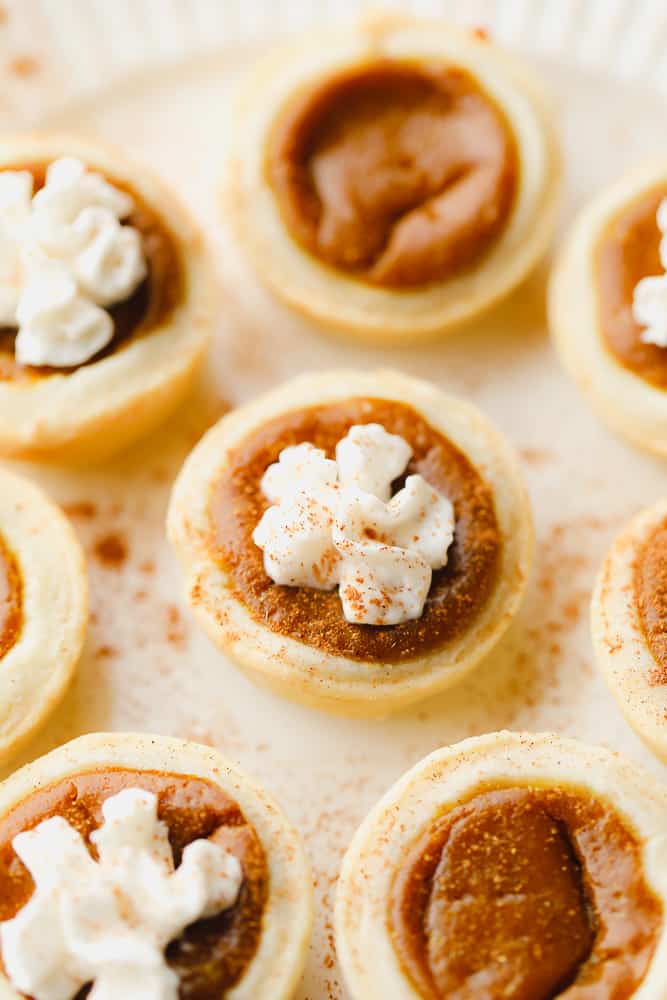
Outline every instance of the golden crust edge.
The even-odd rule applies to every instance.
[[[66,607],[55,610],[51,602],[43,607],[44,595],[39,587],[40,607],[31,607],[29,620],[24,620],[18,639],[0,663],[3,719],[0,725],[0,762],[5,763],[15,756],[44,724],[62,700],[73,678],[83,650],[88,623],[88,580],[86,562],[83,550],[71,524],[61,509],[39,488],[23,477],[0,467],[3,505],[20,505],[22,521],[27,517],[34,521],[48,537],[40,536],[37,531],[13,530],[8,517],[4,521],[1,534],[8,538],[22,574],[56,574],[62,594],[63,572],[68,586]],[[38,661],[41,670],[49,670],[43,678],[40,673],[35,684],[27,675],[32,663]],[[12,718],[24,702],[32,702],[31,710],[16,719]],[[24,641],[33,652],[25,653]],[[35,628],[43,634],[35,636]],[[40,555],[46,548],[46,557]]]
[[[662,500],[636,514],[614,539],[606,554],[596,580],[591,602],[590,619],[591,637],[597,665],[614,699],[627,722],[656,757],[667,764],[667,686],[649,684],[648,675],[654,661],[638,617],[632,582],[637,554],[650,532],[667,517],[667,500]]]

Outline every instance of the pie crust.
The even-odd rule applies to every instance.
[[[64,515],[36,486],[4,469],[0,469],[0,539],[17,566],[21,587],[21,619],[15,640],[0,659],[0,758],[10,756],[37,728],[60,701],[70,681],[81,653],[88,619],[88,588],[84,555],[72,528]]]
[[[624,716],[640,737],[658,757],[667,762],[667,734],[664,727],[667,714],[667,685],[656,677],[657,665],[642,622],[636,593],[635,576],[643,548],[667,518],[667,501],[662,501],[643,511],[630,522],[612,544],[601,569],[592,599],[591,622],[592,636],[597,662],[608,685]]]
[[[269,894],[263,912],[261,940],[239,983],[225,993],[227,1000],[289,1000],[301,975],[310,938],[312,918],[311,878],[300,837],[265,791],[212,748],[168,737],[121,733],[84,735],[64,745],[17,771],[0,786],[0,818],[35,791],[84,771],[124,768],[179,774],[205,779],[218,786],[236,802],[257,834],[265,851],[269,877]],[[19,996],[0,972],[0,1000],[18,1000]]]
[[[313,34],[268,56],[252,73],[238,102],[235,138],[224,190],[225,213],[261,278],[278,295],[298,311],[333,329],[368,341],[402,344],[430,338],[475,316],[511,291],[531,270],[547,247],[556,221],[560,175],[560,154],[551,121],[538,87],[514,59],[487,40],[446,22],[415,20],[407,16],[377,15],[368,18],[352,30]],[[290,237],[265,171],[265,152],[273,124],[291,97],[315,87],[343,71],[367,68],[380,60],[438,62],[465,70],[502,111],[515,137],[519,163],[517,193],[506,225],[488,252],[469,270],[423,287],[395,289],[367,285],[346,273],[324,265]]]
[[[387,916],[394,875],[406,864],[411,847],[438,816],[457,806],[481,786],[565,786],[609,802],[638,838],[645,881],[659,902],[667,902],[667,843],[664,834],[667,817],[667,791],[640,767],[611,752],[556,735],[501,732],[473,738],[433,752],[407,772],[373,808],[356,833],[344,859],[337,892],[335,919],[337,952],[352,1000],[423,1000],[398,959]],[[667,991],[667,928],[662,923],[647,973],[632,995],[637,1000],[663,1000]]]
[[[667,185],[667,161],[645,165],[626,175],[601,193],[580,213],[559,253],[550,281],[548,310],[551,333],[563,365],[610,428],[636,445],[661,455],[667,454],[667,394],[660,388],[622,365],[604,342],[600,319],[596,273],[596,255],[605,230],[618,214],[643,195],[658,187]]]
[[[213,280],[203,236],[187,210],[172,191],[144,165],[134,164],[122,153],[94,140],[59,134],[42,135],[22,134],[0,139],[0,169],[12,169],[69,156],[80,158],[86,165],[127,186],[155,211],[173,240],[183,274],[183,295],[163,320],[105,355],[69,372],[57,371],[38,378],[0,379],[0,454],[37,461],[80,462],[103,460],[159,426],[186,395],[201,362],[212,329],[215,300]]]
[[[517,461],[509,445],[476,409],[422,381],[389,371],[363,373],[342,370],[301,376],[223,418],[204,437],[186,461],[173,490],[167,521],[168,535],[183,565],[189,604],[211,639],[256,681],[265,684],[285,697],[336,713],[361,716],[381,716],[441,691],[472,669],[499,640],[519,608],[532,563],[533,529],[531,510]],[[347,400],[356,397],[369,397],[402,402],[413,407],[434,429],[444,435],[462,451],[492,490],[501,540],[500,559],[494,589],[471,626],[445,646],[400,662],[386,663],[353,659],[333,654],[275,631],[253,616],[232,591],[227,574],[215,556],[209,507],[212,489],[224,474],[234,448],[253,431],[295,409]]]

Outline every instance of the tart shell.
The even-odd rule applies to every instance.
[[[0,138],[0,170],[70,155],[81,159],[90,169],[97,169],[119,181],[125,182],[161,216],[174,241],[184,274],[184,296],[164,321],[101,359],[64,374],[54,373],[40,379],[0,380],[0,454],[13,458],[70,463],[100,462],[158,427],[186,396],[202,360],[212,330],[215,302],[214,285],[203,236],[188,211],[169,188],[145,166],[129,162],[125,154],[90,139],[59,134],[45,135],[24,134]]]
[[[0,532],[4,542],[17,564],[22,584],[22,622],[16,641],[0,660],[0,759],[11,756],[32,734],[59,703],[71,679],[82,650],[88,619],[88,590],[85,560],[81,547],[67,518],[36,486],[6,470],[0,468]]]
[[[643,629],[635,597],[634,577],[637,557],[646,541],[667,517],[667,501],[662,501],[636,516],[616,539],[606,557],[596,583],[591,606],[591,630],[597,663],[625,718],[645,743],[661,759],[667,763],[667,684],[650,684],[650,675],[656,664]]]
[[[667,454],[667,393],[625,368],[606,346],[600,326],[595,267],[598,244],[606,228],[616,215],[643,193],[667,182],[667,161],[662,160],[635,170],[604,191],[585,208],[576,220],[559,254],[550,279],[548,298],[549,323],[553,340],[565,368],[587,397],[602,420],[614,431],[635,445],[663,456]]]
[[[269,893],[264,912],[260,944],[241,980],[225,994],[228,1000],[289,1000],[301,975],[311,931],[311,880],[300,837],[263,789],[211,748],[167,737],[123,733],[86,735],[64,745],[21,769],[0,785],[0,817],[37,789],[61,781],[71,775],[94,769],[119,768],[160,771],[205,779],[216,785],[237,802],[248,821],[252,824],[265,850],[269,874]],[[19,1000],[19,996],[0,972],[0,1000]]]
[[[505,440],[474,407],[421,381],[388,370],[368,373],[341,370],[299,377],[228,415],[206,434],[187,460],[175,484],[168,513],[167,533],[183,565],[188,601],[209,637],[256,681],[293,700],[339,714],[361,716],[382,716],[443,690],[472,669],[499,640],[519,608],[533,560],[533,519],[516,458]],[[214,556],[208,508],[212,487],[224,474],[229,455],[244,437],[272,419],[296,409],[344,400],[356,396],[382,398],[406,403],[463,451],[492,489],[501,539],[501,558],[496,586],[475,622],[466,633],[441,648],[400,663],[365,662],[331,654],[275,632],[251,616],[243,603],[231,592],[226,573]]]
[[[226,216],[261,278],[276,294],[301,313],[335,330],[375,343],[406,344],[431,338],[472,318],[507,294],[526,277],[545,251],[556,223],[561,175],[559,146],[539,87],[512,57],[471,32],[442,21],[421,21],[399,16],[372,16],[351,31],[311,35],[266,57],[254,70],[238,100],[234,146],[228,167],[222,199]],[[504,231],[479,264],[462,274],[417,290],[374,288],[319,262],[292,239],[286,228],[264,170],[264,152],[273,121],[294,92],[319,84],[337,72],[362,68],[380,58],[440,60],[467,70],[503,111],[516,137],[519,162],[518,193]]]
[[[344,858],[337,892],[335,918],[337,952],[352,1000],[422,1000],[401,966],[393,946],[387,915],[392,876],[405,861],[415,840],[442,811],[454,807],[478,786],[510,781],[517,784],[568,785],[610,800],[640,838],[645,879],[659,899],[667,901],[667,791],[640,767],[607,750],[592,747],[556,735],[501,732],[473,738],[432,753],[407,772],[373,808],[357,832]],[[667,995],[667,928],[663,928],[647,975],[633,995],[634,1000],[663,1000]]]

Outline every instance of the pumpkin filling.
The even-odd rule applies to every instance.
[[[342,72],[293,99],[278,118],[267,145],[266,172],[286,226],[297,243],[324,264],[372,285],[401,290],[443,281],[477,265],[501,234],[513,209],[518,182],[518,158],[514,136],[501,110],[466,70],[433,62],[386,60]]]
[[[632,996],[645,976],[662,926],[662,906],[644,879],[639,840],[610,804],[578,790],[527,786],[481,790],[465,802],[440,815],[419,840],[395,878],[389,918],[394,945],[403,967],[424,1000],[498,1000],[550,1000],[559,996],[571,1000],[623,1000]]]
[[[642,327],[633,316],[633,299],[636,286],[645,277],[663,275],[664,269],[660,260],[660,244],[662,236],[656,218],[659,205],[667,195],[667,189],[664,185],[643,194],[629,205],[623,208],[607,226],[600,240],[596,257],[596,275],[599,314],[602,334],[606,347],[621,365],[654,386],[662,389],[667,388],[667,350],[653,343],[645,343],[642,339]]]
[[[331,654],[380,663],[401,662],[440,647],[462,635],[481,615],[496,585],[503,545],[491,488],[468,459],[449,439],[432,427],[414,408],[397,401],[363,398],[355,399],[299,410],[279,416],[249,434],[230,454],[224,473],[211,489],[210,506],[212,555],[224,569],[230,589],[259,623],[273,630]],[[269,503],[260,486],[264,473],[286,447],[309,442],[333,459],[336,446],[353,425],[379,423],[390,433],[404,437],[413,453],[405,474],[421,474],[428,483],[450,499],[454,507],[456,528],[445,567],[435,570],[422,615],[418,619],[385,626],[350,623],[344,619],[336,591],[275,584],[265,571],[262,552],[253,541],[253,531]],[[393,484],[398,490],[403,481]]]
[[[5,656],[18,640],[21,630],[23,618],[23,585],[20,570],[16,560],[0,535],[0,661]]]

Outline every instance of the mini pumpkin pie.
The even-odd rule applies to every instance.
[[[57,135],[19,135],[0,139],[0,452],[9,456],[40,460],[77,461],[102,459],[156,427],[185,395],[203,356],[212,322],[212,283],[202,237],[186,209],[146,167],[130,164],[124,154],[92,141]]]
[[[667,504],[663,501],[641,513],[630,522],[613,543],[601,569],[593,596],[591,620],[593,641],[598,664],[625,717],[639,735],[658,756],[667,761]]]
[[[667,994],[667,938],[664,915],[667,893],[667,790],[639,767],[610,752],[550,734],[497,733],[471,739],[429,755],[402,777],[387,793],[360,826],[343,861],[335,912],[337,951],[352,1000],[499,1000],[541,1000],[545,998],[662,1000]]]
[[[168,534],[182,561],[190,605],[212,639],[256,679],[291,698],[344,714],[383,714],[437,692],[465,674],[495,645],[519,607],[532,560],[533,534],[531,512],[514,455],[506,442],[473,407],[420,381],[392,372],[334,371],[301,376],[223,418],[193,450],[175,484],[168,516]]]
[[[403,343],[433,336],[477,314],[510,291],[527,275],[545,250],[555,223],[559,184],[559,154],[549,118],[535,84],[509,55],[475,33],[444,23],[376,15],[350,31],[315,35],[272,53],[254,69],[239,100],[235,146],[230,159],[225,201],[230,220],[262,279],[289,304],[317,321],[373,341]]]
[[[610,427],[637,445],[663,455],[667,453],[667,221],[667,161],[635,170],[601,193],[578,217],[556,263],[550,284],[549,309],[552,333],[563,363]]]
[[[35,1000],[74,1000],[86,996],[101,1000],[135,997],[161,1000],[290,1000],[302,970],[311,929],[311,882],[300,838],[265,792],[212,749],[170,738],[124,734],[94,734],[74,740],[17,772],[0,786],[0,999],[9,1000],[28,995]]]
[[[70,525],[61,511],[34,485],[0,468],[0,758],[8,756],[36,729],[59,702],[73,674],[83,646],[88,614],[87,578],[83,553]]]

